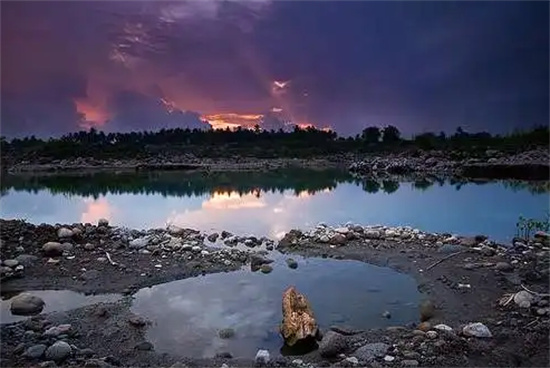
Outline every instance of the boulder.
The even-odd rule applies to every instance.
[[[517,292],[514,296],[514,301],[519,307],[524,308],[530,308],[532,304],[536,301],[534,296],[530,293],[524,290]]]
[[[59,238],[69,238],[73,236],[74,235],[73,231],[67,228],[61,227],[63,228],[58,229],[57,234]]]
[[[30,315],[37,314],[41,312],[44,306],[45,302],[40,298],[36,296],[32,295],[28,293],[22,293],[12,298],[11,303],[10,309],[12,314],[17,315]]]
[[[301,294],[292,286],[283,292],[282,303],[282,310],[283,320],[280,329],[281,334],[287,346],[294,346],[298,341],[314,340],[318,334],[318,327],[311,307],[305,296]]]
[[[104,218],[100,218],[98,221],[98,226],[105,226],[105,227],[109,226],[109,222],[108,220]]]
[[[58,362],[62,361],[71,355],[72,351],[71,346],[67,343],[63,341],[58,341],[49,347],[48,347],[45,353],[45,357],[50,360],[54,360],[54,361]]]
[[[319,352],[322,357],[329,358],[334,357],[340,354],[345,352],[348,348],[348,339],[343,335],[331,330],[325,333],[319,345]]]
[[[57,242],[48,242],[43,245],[42,249],[43,251],[46,256],[58,256],[62,255],[64,248],[62,244]]]
[[[361,361],[368,362],[372,362],[377,358],[381,358],[385,356],[387,351],[390,346],[387,344],[380,342],[375,343],[369,343],[361,347],[354,352],[353,356],[357,357]]]
[[[463,331],[462,331],[465,336],[471,336],[481,338],[488,338],[492,337],[492,334],[488,328],[488,327],[481,323],[477,322],[478,323],[472,323],[467,325],[463,327]]]
[[[346,236],[340,233],[337,233],[330,237],[329,243],[335,245],[341,245],[345,244],[346,240]]]

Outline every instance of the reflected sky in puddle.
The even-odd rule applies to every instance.
[[[34,291],[25,291],[44,300],[45,304],[42,313],[66,311],[102,302],[114,302],[121,299],[122,296],[115,294],[87,295],[68,290],[38,290]],[[29,316],[24,316],[12,315],[10,309],[11,302],[10,299],[16,295],[3,295],[0,304],[0,321],[2,324],[20,321],[31,317]]]
[[[210,275],[168,283],[137,291],[132,306],[133,311],[150,319],[152,324],[147,331],[147,339],[153,343],[157,352],[200,357],[210,357],[222,352],[228,352],[237,357],[253,357],[259,348],[269,349],[271,353],[278,353],[283,341],[278,332],[278,325],[281,321],[281,295],[288,286],[293,285],[310,300],[319,324],[324,330],[332,325],[345,325],[357,328],[375,328],[417,321],[419,294],[416,283],[411,277],[389,269],[354,261],[341,261],[326,259],[298,259],[299,267],[295,270],[289,269],[281,258],[275,262],[273,272],[269,274],[255,273],[248,270]],[[217,332],[224,328],[234,328],[236,335],[231,339],[220,339]],[[391,313],[391,319],[382,318],[382,313],[387,310]]]
[[[106,174],[102,176],[29,178],[7,176],[2,182],[2,203],[0,214],[1,218],[20,218],[35,223],[56,223],[95,222],[100,218],[107,218],[114,225],[141,229],[155,227],[163,227],[170,223],[206,231],[229,231],[243,235],[266,236],[276,238],[293,228],[308,228],[322,222],[332,225],[340,225],[349,221],[362,224],[382,224],[392,226],[412,226],[426,231],[455,233],[466,235],[485,234],[496,240],[504,241],[514,236],[516,222],[520,213],[526,217],[542,218],[549,209],[547,192],[530,190],[524,187],[501,182],[456,184],[445,182],[362,182],[351,178],[346,174],[331,172],[325,173],[308,170],[296,170],[291,172],[200,174],[172,173],[144,174]]]

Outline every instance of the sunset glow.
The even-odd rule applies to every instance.
[[[112,208],[105,198],[101,198],[96,200],[92,199],[84,199],[85,209],[81,216],[80,222],[85,223],[97,223],[98,220],[102,218],[109,220],[112,220],[113,212]]]

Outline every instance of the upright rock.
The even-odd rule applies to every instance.
[[[283,320],[280,329],[281,334],[285,342],[289,346],[294,346],[298,341],[314,340],[318,333],[318,327],[311,307],[305,296],[301,294],[292,286],[283,293],[282,302],[282,308]]]

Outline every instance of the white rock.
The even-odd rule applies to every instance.
[[[395,357],[388,355],[387,354],[384,358],[384,361],[389,362],[391,362],[395,360]]]
[[[338,227],[340,228],[336,228],[335,231],[336,232],[340,234],[346,235],[349,231],[350,230],[346,227]]]
[[[351,356],[353,357],[347,357],[345,360],[350,363],[354,365],[358,365],[359,363],[359,362],[358,358]]]
[[[319,242],[323,243],[327,243],[331,240],[330,239],[327,235],[323,235],[319,238]]]
[[[167,228],[168,233],[171,235],[179,235],[184,232],[183,231],[184,229],[179,227],[175,225],[169,225]]]
[[[259,349],[255,357],[255,363],[258,364],[268,364],[270,360],[270,355],[268,350],[265,350]]]
[[[531,305],[535,300],[534,296],[528,292],[524,290],[517,292],[514,296],[514,301],[519,307],[524,308],[529,308]]]
[[[430,338],[428,339],[433,339],[437,338],[438,335],[436,331],[427,331],[426,333],[426,337]]]
[[[447,325],[443,324],[439,324],[435,326],[434,325],[434,329],[451,332],[453,331],[453,328]]]
[[[482,338],[488,338],[492,337],[492,334],[488,328],[488,327],[481,323],[477,322],[478,323],[472,323],[465,326],[464,326],[463,330],[463,334],[467,336],[472,336]]]
[[[187,244],[183,244],[181,248],[182,250],[187,251],[192,250],[193,246],[194,245],[190,244],[186,243]]]
[[[208,251],[204,250],[202,250],[201,253],[202,256],[208,256],[210,253]]]
[[[69,229],[63,227],[59,229],[58,228],[57,234],[59,238],[66,238],[71,237],[73,236],[73,232]]]
[[[199,246],[193,246],[192,249],[193,252],[199,252],[201,251],[201,247]]]
[[[397,232],[394,230],[386,230],[385,232],[385,236],[388,237],[393,237],[397,235]]]
[[[143,248],[147,246],[149,242],[149,237],[140,237],[142,238],[137,238],[129,242],[129,247],[132,249],[139,249]]]

